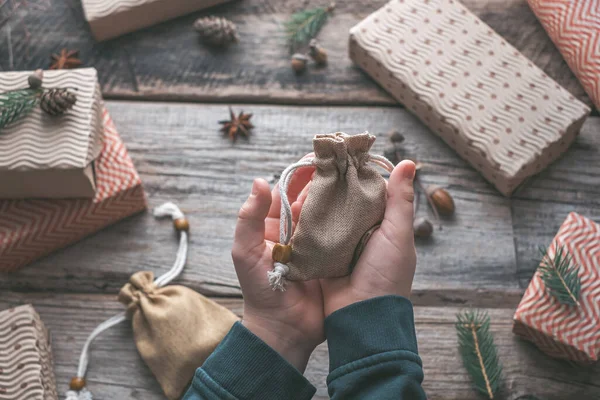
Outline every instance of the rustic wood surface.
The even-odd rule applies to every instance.
[[[424,385],[430,399],[470,400],[480,398],[472,389],[457,352],[454,324],[455,314],[463,307],[487,308],[504,367],[505,381],[501,399],[515,400],[523,394],[534,394],[541,399],[600,399],[599,367],[579,368],[546,357],[533,346],[518,339],[511,332],[512,315],[538,263],[538,246],[548,244],[568,213],[574,210],[600,222],[600,117],[589,118],[576,142],[563,158],[532,179],[509,200],[498,193],[471,167],[352,64],[347,55],[348,29],[388,0],[339,2],[333,18],[319,36],[331,60],[327,69],[310,69],[302,76],[295,76],[289,67],[282,24],[297,9],[325,4],[316,0],[244,0],[202,11],[103,43],[93,42],[79,0],[9,0],[10,5],[19,3],[11,17],[4,20],[8,5],[0,13],[0,71],[48,67],[50,54],[63,48],[80,49],[85,65],[97,67],[106,99],[197,101],[209,103],[244,103],[233,108],[255,113],[253,121],[257,127],[251,139],[232,144],[218,134],[217,120],[227,117],[226,105],[108,101],[107,106],[143,180],[151,207],[170,199],[182,207],[192,223],[189,263],[178,282],[217,299],[238,314],[242,311],[241,295],[229,254],[237,212],[248,193],[253,177],[269,178],[310,150],[312,134],[340,130],[352,133],[368,130],[379,137],[373,152],[382,153],[387,131],[395,128],[406,136],[405,156],[426,163],[420,178],[423,183],[447,186],[456,201],[457,212],[430,241],[417,243],[418,263],[413,295],[419,346],[425,369]],[[87,335],[99,323],[123,308],[113,298],[132,273],[145,268],[159,274],[171,267],[178,243],[169,223],[145,213],[130,218],[36,262],[11,275],[0,274],[0,309],[32,302],[52,332],[58,388],[64,394]],[[575,96],[592,104],[524,0],[463,0],[464,4]],[[134,348],[130,327],[125,323],[103,334],[94,344],[88,380],[96,400],[163,399],[160,389]],[[237,23],[241,41],[228,50],[211,49],[201,45],[191,26],[196,17],[213,14],[225,16]],[[324,344],[314,352],[305,375],[318,387],[316,399],[326,399],[327,349]],[[425,199],[421,198],[419,214],[430,214]],[[14,58],[10,64],[8,30]]]
[[[600,395],[597,376],[600,372],[600,364],[593,368],[576,367],[547,357],[532,345],[517,338],[511,333],[513,308],[488,309],[492,322],[491,329],[501,356],[505,380],[500,399],[515,400],[523,394],[534,394],[541,399],[549,400],[580,399],[597,399]],[[61,394],[65,393],[70,379],[75,373],[80,350],[88,334],[99,323],[122,310],[122,306],[110,295],[46,294],[28,295],[13,293],[4,293],[0,301],[2,309],[25,303],[32,303],[52,333],[52,342],[55,359],[55,369],[58,389]],[[87,383],[96,400],[132,399],[147,400],[163,400],[159,386],[137,352],[132,337],[131,326],[127,323],[122,323],[99,336],[92,346]],[[456,314],[461,308],[450,307],[415,307],[415,319],[420,353],[423,361],[425,377],[424,387],[430,399],[474,400],[482,398],[471,389],[469,378],[461,366],[457,348],[454,324]],[[327,347],[324,343],[313,353],[305,375],[317,388],[315,399],[327,399],[326,378],[328,371],[328,358]],[[241,316],[242,304],[241,299],[216,299]]]
[[[42,68],[49,66],[49,54],[64,48],[81,49],[81,59],[88,65],[98,69],[104,95],[108,98],[138,98],[158,100],[183,100],[312,104],[388,105],[396,102],[365,74],[353,66],[347,55],[348,30],[372,12],[385,4],[388,0],[374,0],[338,2],[333,19],[321,32],[319,39],[328,52],[330,63],[326,69],[310,69],[302,76],[296,76],[291,69],[282,25],[291,13],[305,7],[320,6],[329,2],[321,0],[244,0],[222,5],[98,44],[93,40],[79,0],[20,0],[21,5],[6,25],[11,28],[14,59],[12,67],[9,62],[7,31],[0,29],[0,66],[1,70]],[[591,106],[591,102],[524,0],[463,0],[465,5],[570,92]],[[240,42],[227,50],[208,48],[199,43],[192,24],[197,17],[211,14],[226,16],[238,25]]]

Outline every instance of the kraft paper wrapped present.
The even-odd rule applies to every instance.
[[[58,400],[53,369],[53,359],[49,333],[34,308],[30,304],[0,311],[0,400]]]
[[[75,105],[62,116],[51,116],[42,111],[39,105],[23,118],[4,128],[0,133],[0,199],[15,198],[51,198],[94,197],[96,190],[93,164],[102,149],[104,133],[102,113],[103,103],[96,70],[92,67],[72,70],[44,71],[43,88],[67,88],[78,96]],[[33,71],[23,72],[0,72],[0,92],[28,88],[27,78]]]
[[[600,109],[600,3],[596,0],[585,1],[579,0],[528,0],[529,5],[552,40],[559,50],[566,61],[597,108]]]
[[[34,260],[77,241],[105,227],[146,208],[146,200],[140,179],[106,109],[103,114],[105,132],[104,147],[95,163],[95,169],[97,189],[94,199],[40,199],[0,200],[0,271],[11,271],[23,266]]]
[[[227,2],[232,0],[81,0],[86,20],[89,22],[91,30],[96,40],[101,41],[109,39],[187,14],[219,4]]]
[[[508,196],[527,178],[538,173],[564,153],[576,136],[590,110],[586,105],[577,100],[460,3],[454,0],[393,0],[350,30],[350,56],[352,60],[465,159],[501,192]]]
[[[573,263],[579,266],[579,275],[581,282],[578,306],[563,305],[548,293],[538,270],[531,281],[514,315],[513,332],[521,337],[534,343],[543,351],[553,357],[584,363],[596,362],[600,355],[600,225],[583,216],[573,212],[564,221],[548,251],[548,256],[553,257],[557,250],[557,246],[561,246],[572,259]]]

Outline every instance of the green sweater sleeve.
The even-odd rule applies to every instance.
[[[315,387],[293,366],[284,359],[274,350],[247,329],[238,321],[200,369],[197,369],[191,386],[182,400],[251,400],[255,399],[266,400],[296,399],[300,400],[311,399],[316,391]]]
[[[402,400],[425,400],[426,396],[421,385],[423,378],[422,364],[418,353],[412,304],[408,299],[398,296],[383,296],[350,305],[331,314],[325,321],[325,330],[328,342],[330,361],[330,373],[327,379],[328,390],[332,400],[373,399],[383,400],[387,399]]]

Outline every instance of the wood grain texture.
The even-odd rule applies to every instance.
[[[112,102],[107,106],[138,170],[152,207],[168,200],[176,202],[187,213],[191,226],[190,258],[181,282],[205,294],[240,295],[230,255],[237,212],[249,193],[253,177],[270,177],[312,150],[313,134],[340,131],[357,133],[367,130],[379,136],[372,153],[381,154],[389,129],[397,129],[406,137],[405,154],[426,164],[420,175],[424,185],[435,184],[447,187],[454,198],[457,212],[454,218],[443,221],[443,230],[435,232],[431,241],[417,243],[419,259],[414,287],[416,298],[428,305],[445,303],[451,299],[457,304],[493,305],[504,296],[515,305],[521,295],[516,277],[517,269],[514,249],[510,202],[484,181],[482,177],[410,114],[398,108],[236,106],[235,109],[256,113],[252,120],[256,127],[250,140],[240,140],[234,145],[219,133],[217,121],[229,115],[226,106],[159,103]],[[43,259],[8,276],[0,276],[0,288],[22,291],[52,291],[116,293],[133,272],[148,268],[158,274],[168,271],[174,259],[177,241],[170,222],[158,222],[148,213],[132,217],[77,244]],[[419,215],[429,215],[426,199],[421,195]]]
[[[592,368],[575,367],[549,358],[532,345],[517,338],[511,332],[513,309],[509,308],[488,309],[492,321],[491,330],[494,335],[504,369],[505,380],[500,398],[514,400],[524,394],[534,394],[540,398],[548,400],[563,400],[567,398],[582,400],[596,399],[600,394],[599,366]],[[19,304],[32,303],[51,332],[55,363],[56,380],[59,393],[64,393],[71,377],[76,371],[79,353],[87,336],[96,325],[121,310],[122,306],[111,296],[94,295],[22,294],[3,293],[0,303],[0,309],[5,309]],[[163,399],[160,388],[136,351],[130,325],[124,323],[101,334],[92,346],[89,372],[87,376],[88,386],[97,400],[119,399],[156,400]],[[471,388],[470,380],[462,366],[458,352],[454,325],[455,315],[461,309],[453,307],[415,307],[415,318],[419,349],[423,361],[425,376],[424,387],[430,399],[461,400],[475,400],[481,398]],[[325,381],[328,371],[328,356],[327,347],[324,343],[313,353],[305,375],[317,388],[315,399],[328,399]],[[242,301],[238,299],[218,299],[217,301],[241,315]]]
[[[289,57],[282,25],[292,13],[302,8],[324,5],[322,1],[312,0],[299,2],[290,0],[245,0],[215,7],[207,11],[196,13],[103,43],[94,43],[79,2],[75,0],[30,0],[31,6],[21,7],[7,23],[12,29],[14,64],[9,66],[7,34],[0,33],[0,68],[20,70],[47,67],[49,54],[63,47],[80,49],[85,65],[97,67],[105,96],[109,98],[137,98],[157,100],[177,100],[306,104],[390,105],[396,102],[367,76],[352,64],[348,56],[348,32],[351,27],[387,2],[383,0],[372,0],[338,3],[333,19],[324,28],[318,37],[329,56],[329,67],[322,69],[310,68],[303,76],[296,76],[289,65]],[[465,0],[464,4],[571,93],[591,106],[590,100],[524,0]],[[238,25],[240,42],[228,50],[208,48],[200,44],[192,26],[196,17],[212,14],[226,16]]]
[[[567,153],[552,166],[527,182],[521,190],[514,195],[511,204],[514,226],[516,252],[519,269],[519,278],[522,288],[527,285],[541,258],[539,251],[539,246],[548,247],[569,212],[575,211],[599,223],[600,218],[600,118],[594,117],[589,119],[582,128],[581,133]]]

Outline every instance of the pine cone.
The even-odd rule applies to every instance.
[[[75,94],[65,89],[56,88],[47,90],[42,94],[40,101],[40,106],[43,111],[54,116],[62,114],[71,108],[76,102],[77,98]]]
[[[211,45],[216,46],[226,46],[238,40],[237,29],[234,23],[224,18],[216,17],[210,17],[200,18],[195,21],[194,27],[199,33],[202,40]]]

